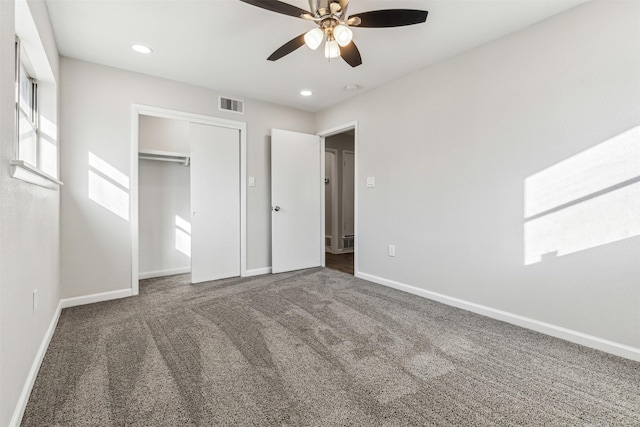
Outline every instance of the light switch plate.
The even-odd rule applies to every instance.
[[[255,187],[255,177],[251,176],[249,176],[248,179],[248,183],[249,187]]]
[[[366,185],[368,188],[375,187],[375,177],[367,177],[366,181]]]
[[[395,245],[391,244],[390,244],[388,248],[388,255],[391,257],[395,257],[396,255],[396,249]]]

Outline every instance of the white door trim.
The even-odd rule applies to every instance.
[[[184,120],[189,122],[235,129],[239,130],[240,136],[240,254],[241,277],[246,276],[246,169],[247,160],[246,122],[235,121],[221,118],[138,104],[132,104],[131,137],[131,178],[130,200],[131,212],[130,219],[131,241],[131,287],[133,295],[137,295],[139,291],[139,234],[138,226],[139,216],[138,193],[138,150],[139,146],[138,135],[139,130],[138,123],[139,114],[171,119]]]
[[[359,272],[359,261],[358,263],[359,253],[358,248],[359,242],[358,219],[359,215],[358,210],[358,196],[359,192],[358,175],[358,123],[357,120],[318,132],[317,135],[321,137],[321,151],[325,152],[325,138],[351,130],[354,130],[354,150],[355,154],[354,159],[354,232],[355,236],[354,241],[354,273],[356,276]],[[322,235],[321,244],[324,249],[325,220],[324,213],[325,208],[324,203],[324,196],[323,198],[321,209]],[[322,266],[325,267],[325,253],[323,248],[322,255]],[[324,156],[321,156],[322,160],[321,168],[324,172]]]

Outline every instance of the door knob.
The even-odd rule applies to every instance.
[[[277,212],[278,210],[279,212],[281,208],[278,206],[276,206],[272,209]]]

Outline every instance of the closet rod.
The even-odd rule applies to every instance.
[[[168,162],[172,162],[181,163],[188,167],[190,160],[189,156],[182,159],[174,158],[161,157],[149,156],[144,156],[140,155],[138,159],[146,160],[163,161]]]

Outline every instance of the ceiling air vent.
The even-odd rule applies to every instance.
[[[232,112],[240,114],[244,114],[244,102],[240,100],[232,99],[231,98],[219,97],[219,109],[223,111]]]

